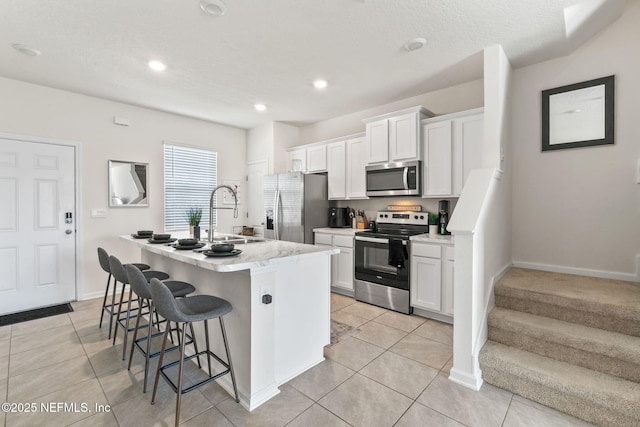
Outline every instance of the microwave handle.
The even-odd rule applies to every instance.
[[[407,190],[409,190],[408,179],[409,166],[406,167],[404,167],[403,178],[404,189]]]

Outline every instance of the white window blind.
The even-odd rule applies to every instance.
[[[187,209],[194,207],[202,208],[203,212],[200,227],[208,226],[209,218],[209,203],[211,191],[217,186],[217,153],[212,151],[181,146],[164,144],[164,193],[165,206],[164,215],[165,231],[189,229],[189,222],[185,217]],[[213,215],[214,227],[216,223],[215,210]]]

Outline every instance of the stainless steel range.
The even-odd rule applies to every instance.
[[[410,305],[410,252],[409,237],[413,235],[428,233],[428,212],[381,211],[377,213],[377,227],[374,232],[358,232],[355,236],[355,296],[356,300],[376,305],[407,314],[412,312]]]

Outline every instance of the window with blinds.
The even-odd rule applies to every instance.
[[[200,226],[208,226],[209,220],[209,203],[211,191],[217,186],[217,153],[212,151],[181,146],[164,144],[164,198],[165,202],[164,217],[165,231],[189,229],[189,223],[186,217],[186,211],[192,207],[202,208],[203,212]],[[216,224],[216,215],[213,211],[213,223]]]

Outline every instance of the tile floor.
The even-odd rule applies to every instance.
[[[581,421],[487,384],[478,393],[459,386],[447,380],[452,358],[452,326],[415,316],[407,316],[358,302],[340,295],[332,294],[332,319],[354,328],[325,350],[325,361],[280,387],[281,393],[251,413],[246,411],[214,382],[183,396],[181,423],[185,426],[395,426],[399,427],[420,426],[588,426]],[[105,327],[97,329],[100,299],[73,303],[73,313],[8,326],[0,327],[0,394],[2,402],[23,403],[77,403],[77,411],[22,413],[0,413],[0,425],[13,426],[166,426],[174,423],[175,393],[161,380],[157,404],[150,405],[150,393],[141,394],[143,358],[136,352],[131,372],[121,359],[122,340],[112,347]],[[112,408],[110,412],[96,412],[96,405]],[[187,372],[187,379],[198,373],[195,368]],[[82,410],[81,403],[86,403],[88,411]]]

